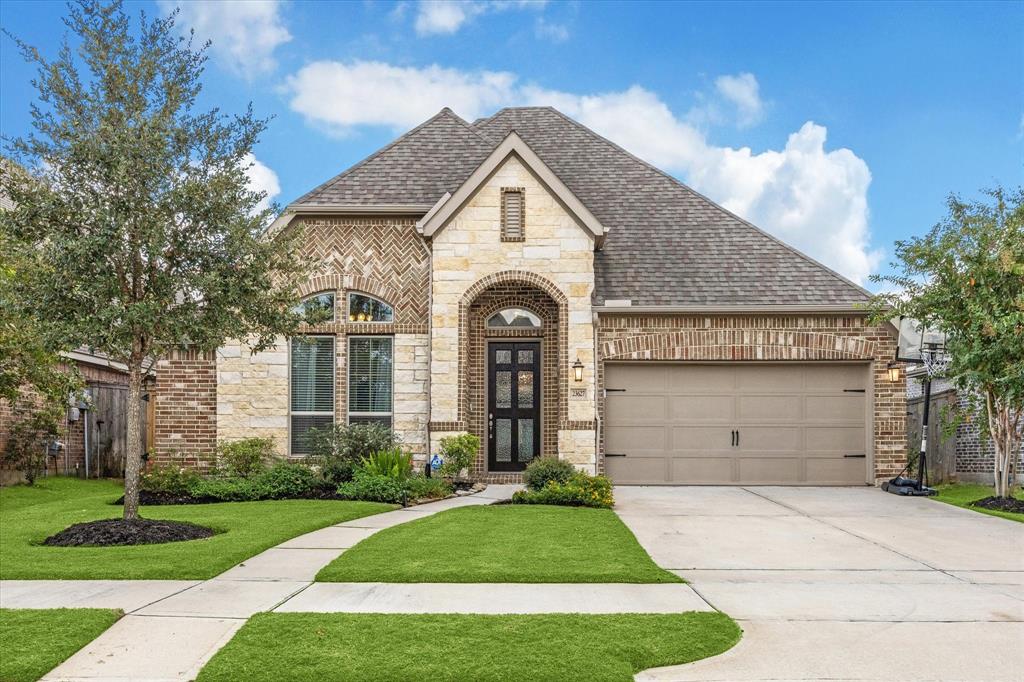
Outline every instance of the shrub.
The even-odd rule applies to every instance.
[[[356,462],[363,458],[367,458],[373,453],[391,449],[398,441],[392,430],[380,423],[364,423],[360,424],[337,424],[309,431],[310,457],[320,464],[336,460]]]
[[[248,438],[241,440],[218,444],[217,459],[218,468],[231,477],[250,477],[265,470],[269,464],[278,458],[274,446],[273,438]]]
[[[370,457],[373,453],[391,449],[398,440],[390,429],[380,424],[337,424],[310,431],[309,440],[311,453],[306,461],[316,469],[326,485],[333,488],[344,482],[350,481],[361,459]]]
[[[412,476],[404,482],[405,488],[409,499],[417,500],[422,499],[439,499],[447,497],[452,494],[452,487],[450,483],[441,478],[428,478],[421,476]]]
[[[324,484],[332,489],[343,483],[351,480],[357,467],[356,463],[345,460],[332,460],[319,466],[318,473]]]
[[[443,476],[454,478],[460,476],[462,471],[471,467],[480,447],[480,438],[467,432],[459,435],[442,438],[440,443],[441,447],[441,455],[444,460],[440,472]]]
[[[299,498],[311,496],[320,489],[320,480],[310,467],[300,463],[288,462],[280,462],[251,479],[257,499],[282,499]]]
[[[543,457],[534,460],[524,469],[523,480],[527,488],[534,491],[543,489],[548,482],[555,481],[561,483],[568,483],[577,473],[577,469],[569,462],[553,457]]]
[[[610,480],[603,476],[590,476],[582,472],[577,472],[568,482],[550,481],[540,490],[522,490],[515,493],[511,501],[515,504],[542,504],[604,508],[611,508],[614,503]]]
[[[200,479],[190,488],[191,495],[195,498],[209,498],[226,502],[259,500],[257,492],[252,480],[238,477],[230,478],[218,478]]]
[[[352,480],[338,486],[337,494],[341,499],[369,501],[404,504],[406,503],[407,493],[403,483],[394,478],[370,473],[363,470],[356,470]]]
[[[156,493],[163,493],[173,495],[189,495],[194,487],[202,478],[195,469],[173,464],[155,465],[140,475],[140,489],[147,492]]]
[[[367,458],[361,459],[361,468],[368,474],[384,476],[400,480],[405,480],[411,475],[412,467],[412,455],[397,447],[381,451],[372,454]]]

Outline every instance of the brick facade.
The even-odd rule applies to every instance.
[[[155,397],[155,443],[150,462],[165,463],[178,460],[204,467],[216,446],[217,422],[216,416],[217,394],[216,360],[213,353],[184,349],[172,352],[169,356],[158,361],[156,369],[156,381],[153,393]]]
[[[893,383],[887,378],[887,363],[895,356],[895,332],[883,326],[869,326],[863,315],[615,315],[600,315],[598,329],[599,374],[598,379],[598,410],[603,417],[604,362],[611,360],[756,361],[861,361],[871,362],[873,378],[873,458],[875,480],[880,481],[899,473],[906,461],[906,390],[903,382]]]
[[[335,294],[335,321],[303,328],[309,334],[335,336],[335,420],[343,423],[347,418],[347,337],[353,335],[381,335],[394,337],[394,428],[402,441],[420,461],[426,457],[428,359],[428,316],[430,252],[415,228],[415,218],[313,217],[304,219],[303,252],[315,274],[299,291],[304,296],[326,292]],[[208,358],[168,359],[160,364],[173,374],[166,382],[161,378],[159,393],[157,460],[166,460],[176,453],[210,455],[218,442],[251,437],[272,437],[280,454],[288,454],[289,426],[289,345],[282,336],[275,345],[255,355],[244,342],[233,339]],[[359,292],[379,298],[394,308],[394,321],[389,323],[359,323],[348,321],[348,292]],[[199,381],[200,397],[176,390],[176,375]],[[187,425],[182,416],[196,412],[201,416],[196,425]],[[161,414],[172,420],[162,425]],[[206,391],[207,380],[212,381],[212,390]]]
[[[84,474],[85,464],[84,420],[81,413],[73,420],[74,415],[69,408],[57,438],[64,444],[64,451],[54,460],[50,461],[49,472],[75,475]],[[60,364],[62,370],[72,366],[76,368],[87,389],[105,386],[127,387],[128,375],[118,369],[86,362],[69,360]],[[0,400],[0,454],[5,451],[9,432],[15,420],[14,412],[6,400]]]

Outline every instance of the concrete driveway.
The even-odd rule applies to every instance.
[[[651,670],[636,677],[640,680],[1024,680],[1024,525],[924,499],[901,498],[870,488],[700,487],[619,487],[615,489],[617,512],[658,564],[683,576],[707,602],[738,620],[746,633],[738,646],[721,656],[687,665]]]

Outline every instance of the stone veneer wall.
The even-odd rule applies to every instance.
[[[403,443],[420,462],[426,457],[429,366],[428,312],[429,250],[415,229],[415,218],[356,218],[328,217],[305,219],[304,252],[318,272],[300,291],[304,296],[322,292],[334,292],[336,299],[335,322],[306,327],[305,333],[336,337],[335,419],[342,424],[347,416],[347,337],[354,335],[392,336],[394,340],[393,427]],[[217,439],[230,440],[256,436],[273,438],[281,455],[288,453],[289,421],[289,346],[283,336],[274,347],[253,356],[243,342],[232,341],[217,352]],[[370,294],[392,305],[396,316],[393,323],[353,323],[348,321],[347,294],[352,291]]]
[[[156,368],[156,380],[153,392],[156,401],[155,412],[155,435],[154,450],[150,459],[151,463],[183,462],[202,467],[212,454],[216,444],[217,426],[217,408],[216,362],[213,354],[185,349],[172,352],[169,356],[158,361]]]
[[[489,287],[515,284],[524,304],[533,300],[539,290],[560,306],[558,349],[545,342],[545,354],[555,353],[559,386],[558,455],[592,471],[596,463],[594,386],[595,376],[591,298],[594,284],[593,265],[593,240],[515,155],[502,164],[432,241],[433,260],[432,277],[430,398],[431,402],[431,451],[437,450],[439,438],[473,428],[471,400],[483,406],[480,391],[471,393],[467,380],[470,370],[470,307]],[[500,226],[501,189],[508,187],[524,189],[524,237],[522,241],[502,241]],[[573,385],[587,390],[586,400],[568,401],[570,366],[578,357],[585,367],[583,383]],[[545,440],[546,449],[554,444]]]
[[[598,329],[599,367],[598,387],[600,395],[604,386],[604,362],[612,360],[770,361],[866,360],[872,362],[874,423],[873,458],[876,483],[899,473],[906,461],[906,390],[904,382],[891,383],[887,376],[887,364],[894,356],[896,343],[895,332],[884,326],[870,326],[863,315],[644,315],[610,314],[600,316]],[[598,407],[603,416],[604,399],[599,395]],[[603,471],[603,457],[598,468]]]

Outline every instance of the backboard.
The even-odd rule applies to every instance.
[[[924,328],[918,321],[910,318],[900,317],[898,327],[899,334],[896,355],[896,361],[915,363],[924,363],[925,359],[922,354],[922,349],[927,350],[933,348],[940,353],[945,349],[946,336],[943,332],[933,329]]]

